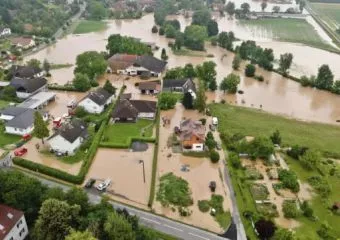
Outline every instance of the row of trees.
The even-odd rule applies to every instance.
[[[123,210],[115,210],[105,197],[100,203],[94,205],[90,203],[87,194],[82,189],[76,188],[72,188],[66,192],[57,187],[52,188],[48,188],[36,180],[16,171],[0,171],[0,202],[23,211],[25,215],[30,231],[30,235],[31,239],[42,240],[65,240],[84,240],[107,239],[135,239],[152,240],[158,238],[157,233],[152,230],[139,225],[137,217],[129,215],[127,211]]]
[[[140,55],[152,55],[152,51],[150,47],[143,43],[139,40],[135,38],[131,37],[122,36],[119,34],[112,34],[108,39],[108,43],[106,47],[107,51],[108,51],[110,56],[111,56],[118,53],[133,54]]]

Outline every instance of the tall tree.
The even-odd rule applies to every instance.
[[[84,92],[90,89],[91,87],[91,83],[88,76],[85,74],[80,73],[76,73],[75,76],[75,78],[73,80],[73,85],[75,89],[79,91]]]
[[[288,69],[290,68],[293,60],[293,55],[290,53],[284,53],[286,54],[282,54],[280,55],[279,66],[279,70],[285,74],[287,74]]]
[[[274,13],[279,13],[280,11],[280,7],[278,6],[273,6],[272,11]]]
[[[202,65],[198,65],[196,68],[197,76],[202,80],[205,85],[205,87],[209,87],[210,82],[216,81],[216,74],[217,74],[215,69],[216,65],[214,62],[210,61],[206,62],[205,61]]]
[[[320,89],[325,89],[329,90],[332,88],[333,84],[334,76],[328,65],[323,64],[320,68],[319,68],[317,77],[315,82],[315,86]]]
[[[109,52],[110,56],[111,56],[117,53],[131,54],[142,55],[152,55],[152,51],[150,47],[136,39],[131,37],[122,36],[119,34],[112,34],[108,39],[108,43],[106,47],[106,48]]]
[[[266,11],[265,10],[267,6],[267,2],[263,1],[261,4],[261,7],[262,11]]]
[[[81,209],[80,210],[83,215],[86,215],[90,206],[88,196],[86,192],[82,189],[80,188],[74,187],[67,191],[66,195],[65,193],[65,198],[68,204],[72,205],[76,205],[80,206]]]
[[[35,224],[33,232],[34,239],[39,240],[64,240],[65,236],[70,232],[71,228],[76,226],[79,221],[79,215],[80,207],[76,205],[71,206],[65,202],[54,199],[48,199],[43,203],[39,212],[39,216]]]
[[[232,64],[232,66],[234,70],[238,70],[240,66],[241,60],[242,60],[240,56],[238,55],[240,54],[235,54]]]
[[[103,55],[95,51],[87,51],[77,56],[76,61],[76,67],[74,71],[74,73],[80,73],[85,74],[89,77],[90,81],[94,81],[96,77],[101,75],[105,73],[107,68],[107,61],[105,60]]]
[[[207,37],[208,36],[206,27],[204,26],[194,25],[190,25],[185,28],[184,35],[184,45],[188,48],[192,50],[196,50],[200,51],[204,50],[204,43]]]
[[[43,68],[47,75],[48,74],[49,74],[51,66],[47,59],[45,59],[43,63]]]
[[[217,22],[214,20],[209,20],[207,27],[208,36],[213,36],[217,35],[219,31]]]
[[[43,145],[44,143],[44,138],[48,137],[49,135],[48,123],[44,121],[40,112],[36,111],[35,110],[34,117],[34,130],[33,132],[36,137],[42,140]]]
[[[210,19],[211,19],[211,15],[209,11],[210,10],[205,9],[203,10],[195,11],[192,17],[192,25],[196,25],[207,26]]]
[[[205,84],[200,79],[196,99],[195,104],[195,108],[200,112],[204,112],[206,108],[206,103],[205,88]]]
[[[164,61],[166,61],[168,58],[165,48],[163,48],[161,54],[161,59]]]
[[[190,92],[186,92],[183,97],[182,102],[183,106],[187,109],[193,109],[194,107],[192,94]]]
[[[243,14],[247,14],[250,13],[250,7],[249,3],[245,2],[246,3],[242,3],[241,6],[240,5]]]
[[[71,230],[70,234],[66,236],[65,240],[97,240],[89,231],[81,232],[73,230]]]
[[[229,1],[226,6],[225,9],[230,18],[232,18],[235,13],[235,6],[234,2],[231,2]]]
[[[186,78],[194,78],[196,77],[196,73],[194,68],[192,64],[190,63],[188,63],[188,65],[187,63],[183,69],[183,77]]]
[[[305,0],[301,0],[299,4],[299,8],[300,12],[302,12],[304,8],[306,5],[306,4]]]
[[[255,223],[255,227],[259,235],[260,239],[270,239],[274,234],[276,229],[275,225],[272,221],[268,220],[261,219]]]
[[[123,216],[119,215],[115,212],[113,212],[108,214],[107,219],[104,225],[104,231],[106,232],[110,239],[130,240],[134,240],[135,239],[135,235],[130,224]]]
[[[111,83],[109,80],[106,80],[105,85],[104,83],[103,89],[104,89],[111,94],[115,94],[116,93],[116,89]]]
[[[220,90],[225,91],[223,92],[228,91],[230,93],[236,93],[237,91],[237,87],[240,82],[240,77],[238,75],[231,73],[225,78],[223,80],[220,85]]]

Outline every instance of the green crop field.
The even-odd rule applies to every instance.
[[[309,46],[332,51],[337,51],[335,49],[322,39],[314,28],[306,20],[300,19],[260,19],[256,20],[241,20],[240,24],[247,28],[250,28],[251,32],[253,32],[255,38],[259,34],[263,35],[264,32],[268,37],[278,41],[292,42],[297,43],[301,43]]]
[[[322,20],[326,22],[328,26],[334,30],[340,28],[340,3],[336,4],[337,3],[331,4],[333,3],[312,3],[311,5],[314,11],[316,11],[321,18]]]
[[[93,32],[101,31],[106,29],[107,27],[107,23],[102,21],[92,21],[84,20],[80,22],[76,28],[73,33],[76,34],[81,34]]]

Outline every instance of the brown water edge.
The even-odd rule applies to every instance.
[[[28,151],[23,157],[23,158],[31,161],[37,163],[53,168],[61,170],[66,172],[70,174],[77,175],[80,169],[82,162],[81,160],[80,162],[73,164],[68,164],[63,162],[55,156],[53,155],[43,154],[39,152],[36,148],[36,144],[40,144],[40,150],[48,151],[49,149],[48,144],[45,139],[45,145],[42,144],[41,140],[34,137],[29,141],[22,146],[26,148],[29,150]]]
[[[210,200],[211,194],[209,187],[209,181],[216,181],[217,186],[216,190],[216,194],[221,194],[224,198],[224,209],[227,211],[231,211],[230,207],[229,190],[223,185],[223,181],[220,177],[219,170],[224,161],[220,161],[220,164],[212,164],[209,159],[188,157],[178,153],[172,153],[172,150],[167,147],[167,141],[175,126],[179,126],[180,121],[184,118],[201,119],[203,116],[196,111],[186,111],[181,104],[177,104],[175,109],[161,112],[161,118],[166,117],[170,119],[170,125],[160,126],[158,159],[156,183],[156,193],[157,191],[160,177],[166,173],[171,172],[189,182],[189,185],[192,192],[192,196],[194,201],[194,205],[188,208],[192,211],[191,217],[180,217],[178,211],[174,212],[169,208],[165,208],[161,206],[160,202],[155,201],[153,207],[158,214],[163,214],[171,218],[182,221],[186,223],[205,228],[211,231],[218,232],[222,231],[218,224],[209,213],[203,213],[199,211],[197,204],[197,200]],[[185,164],[190,166],[190,172],[181,172],[180,167]]]
[[[239,88],[245,91],[246,94],[226,97],[239,105],[259,107],[261,104],[264,110],[277,114],[282,114],[291,117],[311,121],[315,121],[335,124],[335,120],[340,119],[340,97],[331,93],[309,88],[300,87],[300,84],[291,80],[284,78],[278,74],[258,69],[258,74],[264,75],[265,81],[262,83],[255,80],[244,77],[242,70],[237,72],[241,77],[241,83]],[[214,47],[207,43],[206,46],[207,53],[213,54],[214,58],[183,56],[174,55],[168,45],[169,40],[162,36],[156,34],[152,34],[150,30],[153,24],[153,15],[146,15],[142,19],[136,20],[125,20],[109,21],[109,28],[104,32],[79,35],[70,35],[59,41],[54,45],[24,59],[37,58],[41,60],[46,59],[54,63],[75,63],[76,56],[81,53],[89,50],[104,51],[108,36],[114,33],[118,33],[125,35],[133,36],[149,42],[155,42],[160,48],[155,54],[156,57],[160,57],[161,49],[165,48],[169,57],[168,64],[168,68],[179,66],[183,66],[187,63],[191,63],[194,65],[200,64],[205,61],[214,61],[217,65],[217,80],[219,84],[225,76],[232,72],[231,64],[234,54],[218,47]],[[340,62],[340,55],[333,54],[328,52],[295,44],[269,41],[263,43],[263,47],[272,47],[275,53],[292,52],[294,56],[295,67],[292,71],[299,73],[298,76],[305,74],[307,70],[311,74],[315,72],[321,63],[328,63],[334,72],[336,76],[340,76],[340,68],[337,67],[337,63]],[[53,70],[51,82],[56,82],[60,84],[64,84],[73,79],[73,67],[65,69]],[[220,19],[221,30],[229,26],[229,21]],[[176,16],[182,24],[182,25],[191,23],[182,16]],[[222,98],[222,93],[218,90],[214,97],[217,102]],[[241,104],[243,99],[246,104]]]
[[[147,206],[150,191],[150,187],[152,167],[152,163],[154,148],[154,144],[148,144],[149,147],[147,151],[143,152],[131,152],[127,149],[108,149],[100,148],[98,149],[94,160],[87,175],[87,179],[91,178],[103,180],[109,178],[113,181],[108,191],[110,195],[120,201],[139,206],[142,205]],[[143,160],[145,165],[145,178],[146,182],[143,181],[143,169],[142,164],[139,163],[139,160]],[[100,184],[98,180],[96,184]]]

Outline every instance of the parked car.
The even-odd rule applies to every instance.
[[[105,181],[100,183],[96,188],[100,191],[102,191],[106,190],[106,188],[110,186],[111,182],[111,179],[106,179]]]
[[[213,117],[212,120],[212,124],[216,126],[218,125],[218,118],[217,117]]]
[[[14,155],[16,156],[20,156],[18,157],[22,156],[27,153],[28,149],[27,151],[27,148],[23,148],[25,147],[17,149],[14,151]]]
[[[95,184],[96,180],[92,178],[88,179],[85,185],[85,188],[90,188]]]

